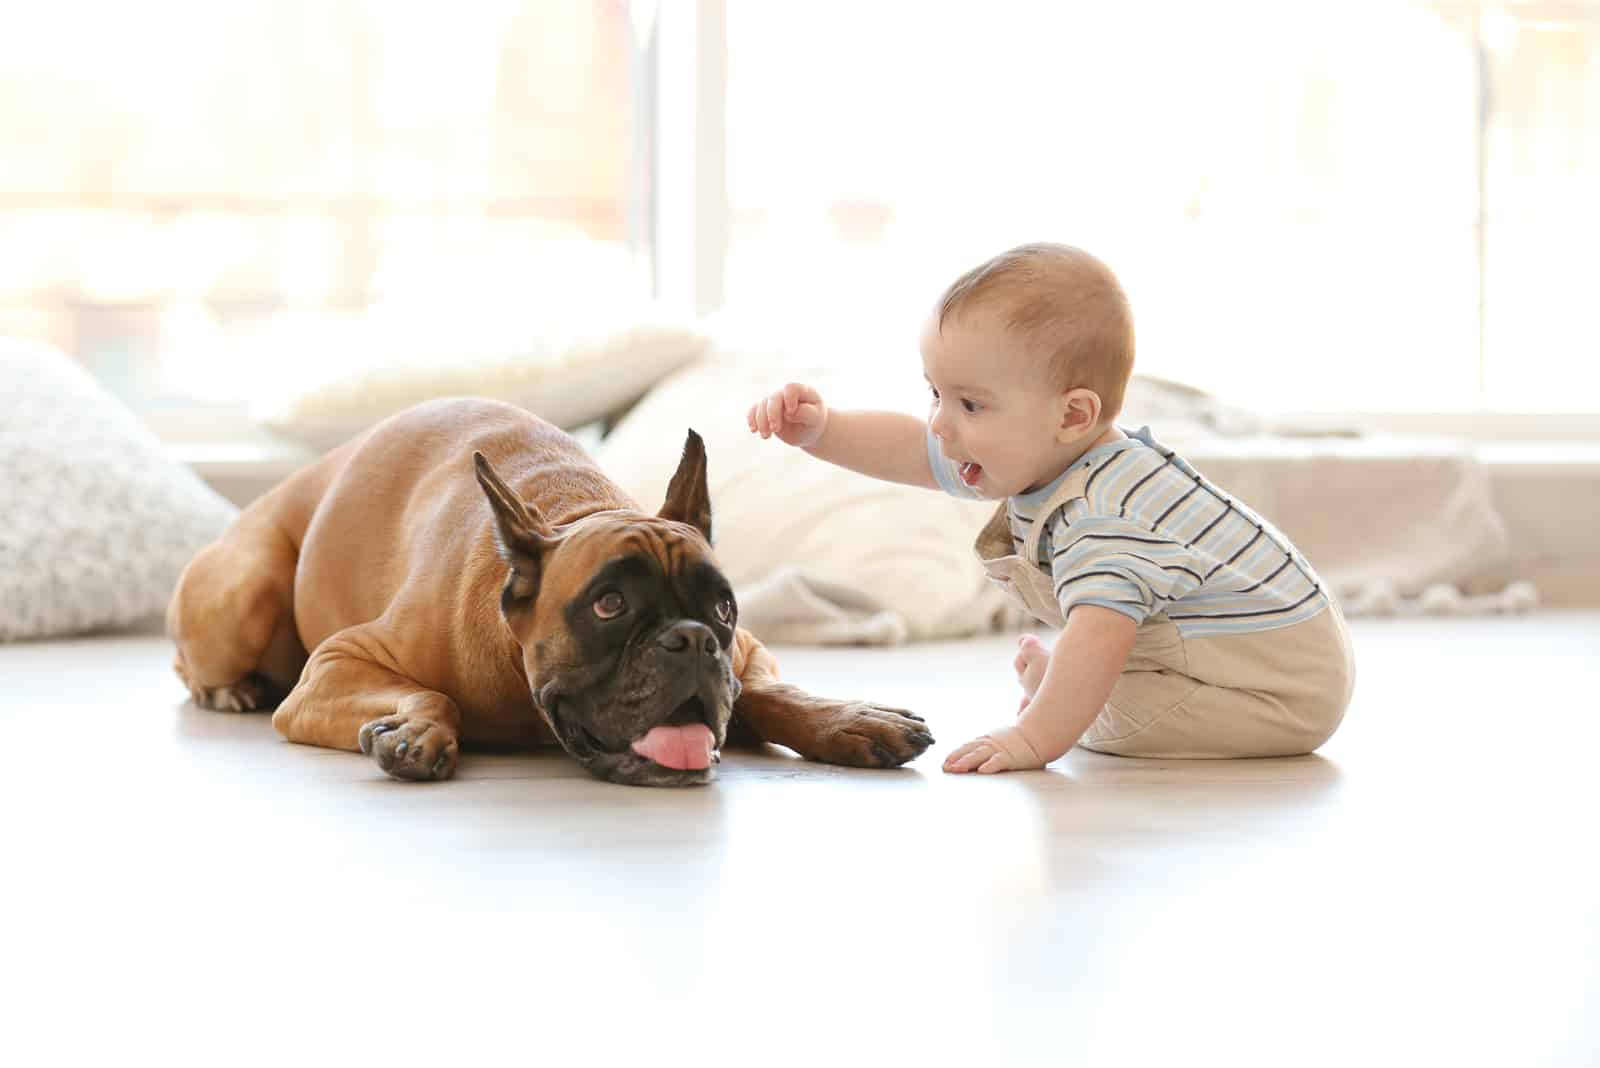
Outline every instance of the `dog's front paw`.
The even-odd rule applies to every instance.
[[[396,715],[370,721],[361,727],[357,738],[361,751],[369,756],[391,777],[403,780],[442,780],[452,776],[457,765],[458,743],[456,732],[432,721]]]
[[[913,760],[935,742],[923,718],[905,710],[863,702],[841,702],[823,714],[827,717],[826,728],[820,737],[815,751],[802,755],[825,762],[858,767],[895,767]]]

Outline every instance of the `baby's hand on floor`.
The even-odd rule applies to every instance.
[[[959,747],[947,756],[943,765],[943,771],[954,773],[978,772],[987,774],[999,772],[1042,768],[1046,762],[1040,758],[1019,728],[1008,726],[993,730]]]
[[[799,383],[791,383],[752,406],[747,415],[747,424],[750,430],[765,439],[775,435],[781,440],[795,447],[808,447],[815,444],[822,436],[826,426],[828,410],[817,390]]]

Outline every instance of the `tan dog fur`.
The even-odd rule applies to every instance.
[[[452,400],[420,405],[325,455],[246,508],[229,531],[190,562],[168,608],[168,629],[177,647],[175,668],[201,706],[237,710],[276,706],[273,726],[290,741],[347,750],[368,749],[390,775],[440,779],[454,773],[461,742],[526,747],[554,744],[557,738],[530,694],[530,675],[579,655],[562,620],[570,596],[623,547],[656,555],[662,567],[681,566],[683,555],[711,557],[706,538],[686,517],[646,514],[604,475],[568,435],[516,408],[490,401]],[[775,659],[749,633],[739,628],[729,654],[742,690],[733,706],[734,721],[757,739],[782,744],[811,759],[862,766],[891,766],[916,757],[933,741],[917,717],[867,703],[818,699],[779,682]],[[505,615],[500,602],[510,569],[496,539],[494,512],[473,472],[478,451],[560,549],[546,556],[531,611]]]

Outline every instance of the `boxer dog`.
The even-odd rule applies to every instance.
[[[454,774],[461,744],[526,747],[556,744],[602,780],[635,785],[683,785],[710,782],[728,734],[787,746],[807,759],[863,767],[893,767],[914,759],[934,741],[920,716],[871,703],[821,699],[778,681],[775,658],[739,624],[735,595],[711,554],[712,523],[703,442],[691,429],[660,513],[650,516],[608,479],[570,436],[519,408],[488,400],[450,398],[405,410],[304,468],[245,509],[228,531],[189,562],[167,610],[167,631],[176,644],[175,669],[199,706],[234,711],[274,708],[272,724],[289,741],[363,752],[397,780],[439,780]]]

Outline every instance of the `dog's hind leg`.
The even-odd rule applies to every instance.
[[[217,541],[197,554],[182,574],[167,611],[167,632],[176,645],[174,668],[199,706],[228,711],[250,711],[273,707],[293,686],[307,657],[294,628],[293,589],[297,552],[292,542],[268,520],[248,512]]]
[[[273,713],[273,726],[291,742],[364,752],[392,777],[405,780],[446,779],[455,772],[459,749],[460,712],[453,700],[404,676],[385,664],[387,645],[376,622],[348,628],[328,637],[314,650],[295,688]]]

